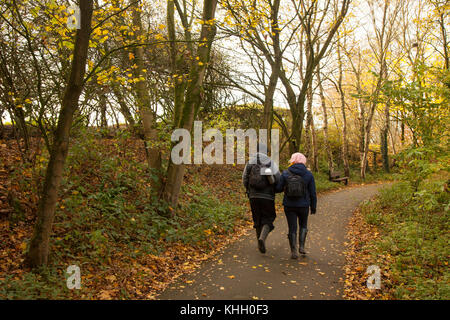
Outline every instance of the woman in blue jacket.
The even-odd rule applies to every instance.
[[[300,153],[295,153],[291,156],[289,169],[283,171],[276,188],[278,192],[285,191],[283,202],[284,208],[289,230],[288,237],[291,250],[291,259],[298,259],[297,250],[297,220],[300,227],[299,236],[299,252],[306,255],[305,248],[305,244],[307,232],[307,222],[310,208],[312,214],[316,213],[317,200],[315,183],[313,175],[306,167],[306,157]],[[302,190],[298,193],[302,196],[288,196],[292,191],[287,192],[288,188],[293,189],[292,185],[299,184],[298,180],[302,186]],[[300,179],[295,176],[300,176]]]

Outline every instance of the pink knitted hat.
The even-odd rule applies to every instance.
[[[307,160],[305,156],[301,153],[294,153],[293,155],[292,153],[291,159],[288,161],[292,164],[294,164],[301,163],[306,165]]]

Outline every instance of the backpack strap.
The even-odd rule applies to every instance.
[[[288,169],[287,168],[288,175],[293,176],[293,175],[297,175],[298,174],[294,173]]]

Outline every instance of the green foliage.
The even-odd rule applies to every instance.
[[[319,173],[314,173],[313,172],[315,181],[316,187],[317,192],[319,192],[333,189],[338,187],[340,185],[335,182],[333,182],[329,181],[329,179],[328,174],[327,174],[323,172],[317,172]]]
[[[226,130],[232,128],[245,130],[249,128],[259,129],[261,125],[262,113],[263,109],[261,105],[255,104],[247,104],[245,105],[235,105],[225,109],[214,110],[207,113],[202,113],[199,115],[201,120],[204,121],[204,129],[215,128],[219,130],[224,134]]]
[[[447,188],[448,178],[448,154],[437,154],[429,150],[415,149],[406,151],[404,160],[410,172],[405,172],[405,181],[397,183],[390,188],[381,191],[380,195],[376,200],[362,204],[362,211],[368,223],[379,227],[382,233],[381,237],[372,244],[377,249],[373,253],[374,260],[380,254],[392,256],[394,261],[389,267],[392,277],[385,285],[392,289],[393,298],[400,299],[443,299],[448,300],[450,296],[450,274],[448,269],[450,213],[449,207],[450,199],[450,194]]]
[[[444,135],[448,136],[449,131],[448,124],[450,96],[450,88],[448,85],[448,79],[450,75],[450,71],[445,71],[437,70],[433,67],[429,67],[423,64],[414,65],[415,71],[415,76],[413,81],[402,79],[387,82],[383,89],[386,99],[393,103],[392,109],[397,111],[401,116],[401,120],[407,124],[413,133],[415,144],[429,145]]]
[[[195,185],[184,188],[185,192],[192,194],[189,203],[184,204],[181,210],[182,214],[179,218],[180,224],[186,226],[176,230],[178,240],[189,243],[200,243],[206,241],[211,234],[218,233],[226,234],[232,232],[236,220],[245,218],[246,211],[241,209],[243,204],[239,205],[231,199],[217,199],[210,190],[202,186]]]
[[[449,172],[450,168],[449,164],[450,158],[449,154],[444,152],[444,148],[439,145],[432,145],[430,146],[425,146],[414,148],[410,148],[401,153],[397,156],[400,161],[401,170],[403,179],[410,182],[415,192],[419,195],[419,187],[421,183],[425,181],[428,177],[441,171]]]
[[[397,176],[395,168],[391,170],[391,173],[387,173],[383,170],[378,170],[374,171],[374,170],[367,172],[366,175],[365,179],[362,179],[360,175],[360,169],[359,167],[357,168],[351,168],[350,173],[350,180],[355,183],[374,183],[382,181],[389,181],[396,180],[398,175]]]
[[[65,283],[63,276],[59,276],[55,270],[47,268],[43,268],[35,273],[29,272],[25,273],[23,277],[19,279],[13,275],[6,275],[5,279],[0,282],[0,299],[22,299],[27,300],[40,298],[41,299],[55,299],[62,295],[65,287],[60,284]]]

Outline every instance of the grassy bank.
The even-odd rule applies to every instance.
[[[356,214],[350,225],[350,247],[347,253],[348,263],[346,267],[346,297],[352,299],[441,299],[448,300],[450,296],[450,274],[448,266],[448,261],[450,256],[449,241],[449,234],[450,214],[449,210],[450,196],[447,183],[449,175],[447,171],[442,171],[423,182],[417,191],[409,182],[400,182],[387,189],[381,191],[380,195],[373,201],[366,202]],[[370,265],[377,265],[381,268],[382,286],[381,290],[370,290],[366,288],[366,268]]]
[[[158,200],[150,185],[154,177],[146,171],[141,141],[126,139],[99,140],[94,136],[87,135],[74,143],[69,155],[65,176],[71,178],[64,181],[57,208],[51,241],[51,252],[49,266],[35,273],[23,267],[23,259],[34,224],[38,199],[36,195],[43,179],[49,155],[43,153],[37,156],[34,165],[14,167],[17,155],[15,149],[2,144],[2,166],[11,173],[6,179],[15,205],[7,216],[0,216],[0,299],[25,299],[98,298],[102,299],[119,298],[152,298],[155,292],[180,273],[193,269],[202,261],[233,239],[229,234],[238,234],[250,217],[247,213],[245,193],[236,192],[240,183],[240,167],[190,167],[187,172],[179,206],[167,216],[160,213],[167,210],[166,205]],[[80,265],[83,290],[67,290],[66,285],[66,270],[69,265]]]

